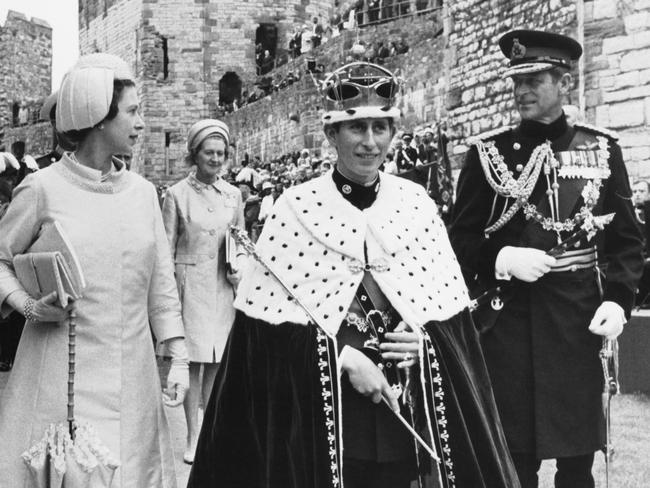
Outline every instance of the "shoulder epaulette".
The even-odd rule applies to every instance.
[[[467,138],[467,143],[471,145],[475,144],[479,141],[483,141],[492,138],[496,136],[507,132],[513,129],[515,126],[504,126],[480,134],[476,136],[471,136]]]
[[[604,128],[594,126],[590,124],[579,122],[581,123],[575,123],[573,124],[575,128],[581,129],[601,135],[608,137],[614,140],[618,140],[619,138],[618,134],[614,131]]]

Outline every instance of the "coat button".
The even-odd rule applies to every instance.
[[[214,259],[215,258],[215,254],[210,254],[209,257],[210,259]]]
[[[573,265],[570,267],[570,271],[573,272],[577,271],[578,267],[577,269],[577,265]]]
[[[214,212],[214,208],[210,207],[208,208],[208,212]]]

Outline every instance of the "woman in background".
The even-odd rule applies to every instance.
[[[188,176],[168,189],[163,204],[163,219],[175,264],[176,280],[182,304],[182,312],[190,364],[190,385],[184,404],[188,432],[184,462],[192,464],[200,426],[198,422],[198,407],[200,398],[207,405],[226,341],[235,316],[233,304],[235,286],[239,279],[238,269],[227,269],[225,242],[230,224],[244,227],[243,203],[239,189],[227,183],[221,176],[226,164],[230,139],[228,126],[219,120],[206,119],[193,124],[188,134],[186,162],[194,167]],[[199,383],[201,364],[203,368],[202,383]]]

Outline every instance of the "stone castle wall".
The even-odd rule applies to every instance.
[[[294,61],[273,71],[270,75],[279,78],[284,78],[289,71],[301,72],[301,80],[225,117],[226,121],[237,138],[237,152],[240,160],[245,152],[252,156],[259,156],[264,160],[305,148],[322,153],[331,152],[325,139],[320,120],[322,103],[314,82],[306,70],[307,59],[314,59],[317,64],[323,64],[328,71],[350,60],[350,48],[357,41],[356,32],[343,31],[342,35],[331,40],[312,52],[299,57]],[[405,79],[405,90],[398,104],[405,115],[400,125],[407,127],[433,122],[439,119],[443,110],[444,61],[444,40],[441,34],[442,29],[441,12],[434,12],[415,18],[404,18],[385,24],[365,28],[359,31],[359,40],[367,46],[375,46],[378,41],[388,42],[399,39],[405,40],[409,46],[408,53],[387,59],[385,66]],[[292,114],[299,114],[299,123],[289,119]]]
[[[51,92],[52,42],[52,29],[45,21],[35,18],[29,19],[23,14],[9,10],[4,25],[0,26],[0,149],[9,150],[13,142],[20,140],[26,141],[28,153],[39,155],[51,150],[52,141],[50,132],[41,133],[39,128],[44,124],[38,124],[40,110],[44,98]]]
[[[646,175],[650,152],[648,129],[650,117],[649,50],[650,0],[462,0],[444,3],[443,10],[361,29],[358,37],[367,43],[403,37],[411,47],[407,54],[394,57],[386,65],[407,79],[406,91],[400,102],[405,114],[402,124],[407,128],[444,120],[449,128],[454,164],[458,166],[467,148],[466,138],[497,127],[518,122],[509,81],[500,78],[507,64],[496,43],[501,34],[513,28],[535,28],[565,33],[584,41],[586,55],[574,71],[576,82],[569,102],[585,109],[585,121],[620,131],[623,149],[633,175]],[[185,138],[189,126],[198,119],[218,114],[219,81],[225,73],[234,72],[248,88],[255,79],[254,47],[256,27],[269,22],[278,27],[278,50],[286,47],[296,25],[304,25],[313,14],[325,19],[334,4],[331,0],[283,2],[280,8],[272,1],[228,2],[213,0],[82,0],[80,13],[82,53],[99,48],[128,57],[136,69],[147,129],[141,144],[137,147],[134,168],[156,182],[174,182],[187,172],[183,162]],[[304,75],[300,81],[224,117],[231,127],[236,144],[234,157],[241,161],[245,153],[267,159],[305,147],[328,152],[319,121],[321,104],[309,75]],[[349,49],[356,40],[355,32],[346,32],[317,49],[309,56],[329,69],[348,60]],[[272,79],[281,79],[290,71],[305,73],[307,54],[270,72]],[[107,28],[110,22],[122,28],[117,34]]]
[[[511,81],[500,78],[507,64],[498,44],[498,40],[503,33],[515,29],[533,29],[546,30],[576,36],[578,27],[576,0],[463,0],[451,4],[449,10],[449,35],[448,60],[450,71],[447,89],[446,110],[451,139],[455,142],[453,152],[459,156],[467,150],[465,143],[467,137],[495,128],[516,123],[518,119],[513,102]]]
[[[143,0],[92,0],[88,1],[82,0],[79,4],[79,49],[81,54],[87,54],[97,52],[108,52],[120,56],[137,71],[139,65],[138,50],[141,21],[141,15]]]
[[[281,2],[262,0],[248,2],[216,0],[81,0],[79,16],[80,28],[80,49],[82,54],[95,51],[106,51],[122,56],[133,65],[138,77],[138,88],[142,103],[142,112],[146,122],[145,135],[134,151],[134,169],[157,182],[174,182],[187,172],[183,160],[186,133],[192,123],[215,113],[219,96],[219,81],[228,72],[233,72],[245,83],[252,83],[255,77],[255,44],[256,30],[260,24],[273,24],[277,27],[278,48],[286,47],[296,25],[306,24],[313,16],[327,19],[334,3],[330,0],[296,0]]]
[[[48,153],[54,149],[55,145],[55,141],[52,127],[49,121],[38,122],[18,127],[9,127],[5,129],[5,135],[4,139],[6,143],[6,150],[9,151],[13,142],[18,141],[24,141],[26,144],[26,153],[31,155],[36,158]]]
[[[501,34],[514,28],[532,28],[553,30],[575,36],[578,26],[575,0],[465,0],[450,4],[440,11],[396,20],[389,23],[361,29],[360,40],[373,44],[378,41],[401,37],[411,46],[409,52],[390,61],[387,66],[401,74],[406,80],[406,90],[400,104],[404,114],[401,125],[408,129],[445,120],[448,126],[457,165],[466,149],[465,139],[490,129],[517,122],[509,83],[500,77],[507,63],[498,47],[497,41]],[[324,139],[318,117],[319,100],[311,83],[303,78],[301,83],[246,107],[226,117],[241,141],[242,148],[251,155],[274,156],[304,147],[318,149]],[[356,36],[354,32],[344,32],[344,36],[332,40],[315,53],[316,63],[323,63],[328,70],[343,63]],[[288,114],[298,110],[304,114],[299,127],[289,119]],[[305,61],[300,58],[296,61],[304,68]]]
[[[585,95],[587,119],[597,125],[610,128],[618,132],[624,156],[631,178],[650,178],[650,0],[627,0],[616,2],[605,0],[595,0],[585,3],[586,86]]]

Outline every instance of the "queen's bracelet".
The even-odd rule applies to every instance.
[[[31,321],[29,322],[35,321],[34,312],[35,301],[33,298],[29,297],[25,302],[23,309],[23,314],[26,320],[27,321]]]

